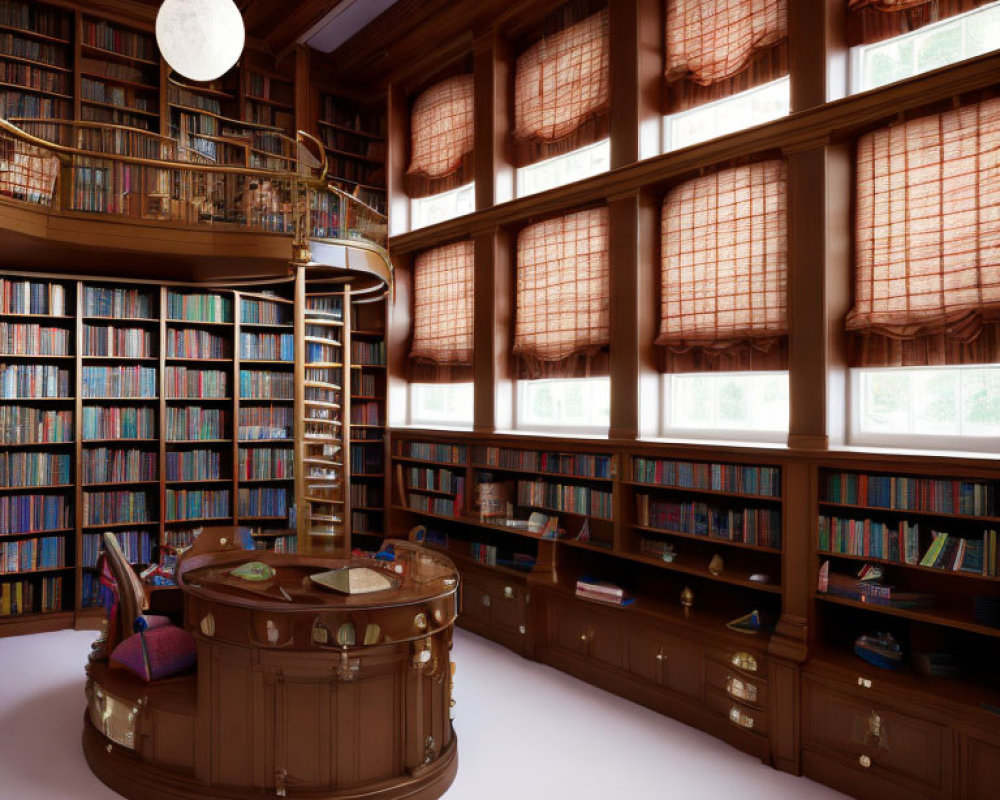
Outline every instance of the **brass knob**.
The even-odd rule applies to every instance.
[[[586,633],[582,633],[580,636],[580,640],[583,642],[587,642],[588,637]]]
[[[661,662],[665,660],[666,660],[666,656],[661,652],[656,655],[656,660],[661,661]]]
[[[505,599],[513,599],[514,595],[514,589],[510,586],[505,586],[503,590],[503,595]]]
[[[858,680],[858,685],[866,689],[870,689],[872,685],[872,681],[869,679],[861,677],[858,677],[857,682]]]
[[[871,766],[871,758],[867,755],[860,755],[859,762],[860,766],[867,769]]]
[[[482,600],[482,604],[486,607],[490,607],[491,603],[491,600],[490,595],[486,594],[488,595],[483,595]]]

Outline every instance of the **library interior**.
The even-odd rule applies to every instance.
[[[699,731],[770,775],[797,776],[797,796],[872,800],[996,800],[1000,772],[1000,0],[113,0],[0,0],[0,650],[27,661],[67,630],[90,634],[74,665],[83,733],[68,752],[47,744],[46,759],[79,758],[100,782],[129,800],[232,800],[273,796],[331,800],[455,800],[460,765],[458,741],[467,723],[454,699],[471,641]],[[541,705],[495,736],[530,737],[534,719],[559,713]],[[565,752],[585,781],[588,760],[601,759],[601,730],[585,752]],[[674,765],[636,764],[667,792]],[[516,703],[522,690],[502,680],[488,691]]]

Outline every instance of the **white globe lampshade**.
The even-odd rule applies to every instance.
[[[190,80],[209,81],[220,77],[236,63],[242,52],[245,39],[244,25],[240,12],[232,0],[164,0],[157,14],[155,30],[157,43],[164,58],[171,68]]]

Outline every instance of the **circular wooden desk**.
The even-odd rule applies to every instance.
[[[264,796],[381,800],[438,798],[452,782],[457,769],[456,741],[450,721],[451,679],[450,651],[459,575],[448,559],[407,542],[395,542],[396,561],[338,560],[235,550],[184,559],[177,580],[184,595],[185,627],[197,638],[197,675],[147,684],[104,667],[90,667],[84,751],[94,773],[112,788],[129,798],[240,798]],[[394,578],[395,588],[349,596],[314,584],[310,575],[348,567],[367,567]],[[233,569],[248,561],[262,561],[275,569],[273,578],[256,583],[231,575]]]

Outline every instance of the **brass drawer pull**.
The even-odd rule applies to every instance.
[[[734,698],[750,702],[757,702],[758,698],[758,689],[756,685],[745,681],[735,676],[729,675],[726,680],[726,690],[729,695]]]
[[[859,758],[859,763],[861,767],[866,768],[870,768],[871,764],[871,758],[867,755],[861,755]]]
[[[482,598],[482,602],[483,606],[487,607],[491,607],[491,598],[489,594],[484,594]]]
[[[740,651],[733,654],[731,660],[732,665],[738,669],[748,672],[758,672],[758,663],[756,657],[748,653]]]
[[[754,726],[754,718],[743,711],[737,706],[733,706],[730,711],[729,718],[735,724],[747,729],[752,729]]]
[[[503,595],[505,599],[514,599],[514,589],[510,586],[505,586],[503,590]]]
[[[868,689],[872,688],[872,681],[869,679],[861,677],[858,677],[857,681],[859,686]]]

